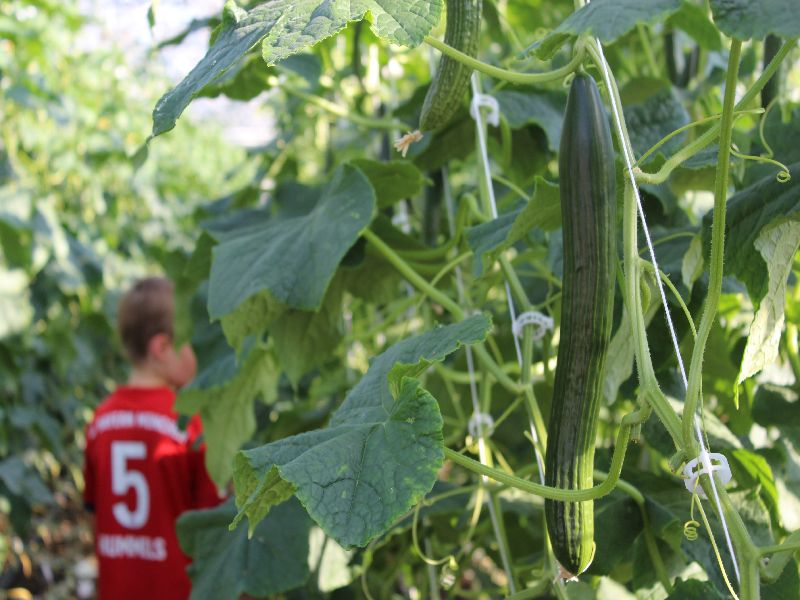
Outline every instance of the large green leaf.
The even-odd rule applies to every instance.
[[[736,383],[738,392],[738,384],[761,371],[764,367],[777,361],[780,340],[784,326],[784,308],[786,300],[786,282],[791,270],[800,242],[800,219],[792,221],[779,221],[762,229],[754,244],[767,266],[768,287],[766,294],[761,300],[751,323],[745,349]]]
[[[308,565],[310,520],[297,501],[290,501],[278,507],[256,527],[249,539],[246,530],[230,531],[228,525],[237,512],[232,499],[215,508],[185,512],[177,521],[178,538],[183,549],[193,560],[187,571],[192,581],[192,600],[238,600],[243,593],[261,598],[287,591],[305,584],[310,574]]]
[[[467,240],[475,255],[473,270],[477,277],[490,266],[500,252],[524,238],[530,230],[537,227],[548,231],[556,229],[560,226],[561,220],[559,188],[537,175],[535,190],[529,201],[489,222],[472,227],[467,230]]]
[[[207,447],[205,458],[207,470],[218,487],[224,487],[229,481],[233,471],[233,457],[243,443],[250,439],[256,427],[253,411],[253,401],[260,393],[268,397],[277,385],[278,371],[267,351],[259,347],[254,347],[243,353],[238,365],[235,353],[231,351],[207,367],[194,382],[180,393],[175,409],[186,414],[200,413],[203,423],[205,440]]]
[[[329,287],[319,311],[315,312],[290,309],[272,324],[270,331],[275,347],[277,357],[290,380],[296,385],[301,376],[328,360],[343,336],[342,324],[342,286],[337,277]]]
[[[707,581],[701,581],[694,579],[683,581],[678,579],[666,600],[723,600],[727,596],[723,596],[712,584]]]
[[[357,159],[350,163],[359,168],[367,177],[374,188],[379,208],[386,208],[405,198],[412,198],[422,190],[424,182],[423,174],[414,164],[408,161],[398,161],[380,162],[367,159]]]
[[[247,515],[252,529],[277,504],[296,494],[311,516],[328,534],[345,547],[362,546],[385,531],[431,489],[443,460],[442,421],[437,402],[415,379],[406,376],[398,382],[397,377],[415,373],[431,362],[441,360],[464,344],[474,343],[484,339],[491,325],[488,315],[476,315],[459,323],[442,327],[396,344],[375,359],[367,373],[332,417],[329,427],[290,437],[237,454],[234,479],[240,511],[234,524]],[[394,398],[390,386],[390,374],[397,366],[392,387],[398,391]]]
[[[689,115],[671,87],[658,83],[658,90],[639,102],[625,104],[624,113],[627,123],[631,141],[635,152],[639,157],[664,137],[673,131],[689,123]],[[671,139],[658,150],[666,155],[670,155],[681,146],[685,138],[685,134],[679,134]],[[650,80],[635,79],[626,88],[646,87]]]
[[[395,44],[414,46],[421,44],[423,37],[439,22],[442,0],[395,0],[388,2],[381,0],[267,0],[249,11],[241,10],[230,0],[225,6],[222,24],[215,32],[213,44],[207,53],[183,80],[159,100],[153,112],[153,136],[169,131],[187,106],[202,90],[240,62],[243,56],[260,43],[263,58],[268,65],[273,65],[341,31],[349,22],[363,19],[369,13],[371,17],[371,28],[378,37]]]
[[[513,89],[515,90],[501,90],[495,94],[502,114],[508,121],[509,125],[512,129],[518,129],[530,124],[537,125],[546,133],[549,148],[554,151],[558,150],[561,134],[564,107],[566,102],[566,97],[563,91],[527,90]]]
[[[764,227],[778,220],[797,220],[800,216],[800,162],[790,166],[791,180],[787,183],[781,183],[777,181],[774,173],[760,180],[729,198],[726,221],[725,262],[726,272],[735,276],[746,285],[752,301],[757,305],[768,292],[769,278],[768,267],[760,251],[756,249],[755,244]],[[712,211],[704,216],[704,245],[707,250],[710,246],[710,231]]]
[[[629,557],[634,541],[641,531],[643,526],[641,514],[635,502],[627,495],[618,492],[595,501],[595,520],[597,524],[595,528],[594,539],[596,545],[595,556],[588,570],[588,574],[597,575],[609,575],[622,562]],[[610,523],[624,523],[625,527],[613,527],[601,525]]]
[[[249,333],[261,332],[286,307],[309,311],[319,310],[327,288],[345,254],[372,220],[375,210],[375,194],[367,178],[355,167],[344,165],[336,170],[330,183],[322,190],[320,199],[309,214],[294,218],[266,222],[261,227],[244,229],[240,235],[225,240],[214,248],[209,291],[209,314],[213,320],[224,317],[223,324],[227,338],[237,347]]]
[[[688,0],[683,0],[680,10],[675,13],[669,18],[668,23],[685,31],[696,41],[701,48],[712,51],[722,50],[722,43],[720,33],[708,17],[708,11],[705,5],[700,6]]]
[[[607,44],[615,41],[630,31],[639,23],[651,24],[662,21],[678,10],[681,5],[680,0],[649,0],[645,2],[638,0],[594,0],[573,13],[541,41],[531,47],[539,58],[548,59],[569,39],[584,33],[589,33],[599,38],[602,43]]]
[[[794,0],[760,0],[756,2],[749,0],[709,0],[715,23],[720,30],[728,36],[744,40],[752,38],[759,40],[765,38],[768,33],[773,33],[781,37],[791,38],[800,36],[800,12]]]

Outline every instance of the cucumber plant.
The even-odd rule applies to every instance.
[[[409,542],[425,569],[427,594],[475,592],[457,581],[468,573],[465,561],[476,539],[492,539],[493,579],[504,591],[534,598],[538,592],[565,597],[562,567],[590,585],[646,554],[651,582],[678,597],[694,585],[678,582],[665,552],[653,527],[655,492],[630,464],[649,465],[649,476],[672,481],[670,472],[700,453],[694,427],[712,325],[732,327],[718,316],[726,229],[741,266],[731,265],[753,296],[776,310],[782,299],[765,291],[791,271],[790,240],[782,244],[780,267],[758,283],[748,274],[747,259],[776,249],[774,238],[744,241],[745,231],[725,222],[732,134],[751,132],[759,113],[750,105],[794,47],[799,32],[788,26],[787,40],[759,74],[745,75],[743,96],[734,104],[742,38],[764,33],[770,10],[745,25],[712,2],[711,12],[679,4],[629,11],[622,0],[577,5],[573,15],[550,12],[540,21],[553,29],[543,35],[519,28],[520,7],[491,3],[480,20],[480,2],[449,3],[445,42],[429,35],[442,1],[376,8],[371,29],[380,39],[413,46],[425,42],[444,55],[424,99],[402,80],[391,79],[391,90],[408,92],[409,102],[385,101],[379,115],[369,114],[370,103],[348,94],[344,79],[302,93],[279,61],[298,49],[282,44],[283,22],[261,40],[263,56],[281,72],[273,83],[314,108],[330,137],[296,142],[307,162],[316,146],[326,163],[347,130],[405,130],[418,109],[431,140],[410,150],[410,162],[376,165],[361,160],[339,166],[312,211],[239,238],[221,236],[211,272],[212,312],[234,345],[255,334],[280,371],[286,350],[299,357],[314,351],[313,339],[272,338],[282,315],[311,311],[302,322],[339,352],[383,348],[387,338],[397,342],[379,355],[323,428],[292,436],[260,438],[264,445],[237,454],[234,468],[239,522],[247,518],[252,528],[267,526],[270,506],[293,494],[327,535],[344,546],[366,545],[361,589],[389,596],[393,580],[368,575],[381,564],[386,531],[416,504]],[[712,583],[699,585],[703,594],[734,592],[745,598],[759,598],[762,582],[797,580],[797,537],[776,521],[776,543],[757,546],[737,511],[744,500],[717,485],[720,501],[708,506],[726,523],[732,543],[722,547],[718,531],[707,528],[706,542],[710,559],[703,566]],[[168,129],[207,78],[230,77],[232,43],[262,14],[256,10],[230,19],[195,70],[156,106],[154,134]],[[679,81],[701,97],[689,113],[680,92],[662,90],[669,75],[655,57],[669,49],[660,33],[663,21],[691,36],[707,53],[719,53],[702,68],[726,63],[724,96],[711,73]],[[291,263],[242,271],[239,257],[257,241],[257,256],[291,257],[297,254],[289,241],[270,241],[290,226],[329,249],[310,280]],[[435,178],[449,207],[439,245],[427,246],[416,235],[420,171],[443,169]],[[495,137],[479,114],[476,123],[454,116],[471,70],[489,77],[505,125]],[[655,208],[654,197],[665,207],[655,249],[679,253],[681,279],[672,264],[665,275],[640,254],[638,222]],[[783,178],[737,151],[745,165],[732,206],[749,205],[760,186],[794,185],[793,168],[781,166]],[[687,186],[715,185],[715,208],[699,228],[675,197],[690,168],[704,173]],[[508,294],[519,311],[543,310],[556,317],[557,333],[535,344],[530,327],[514,333],[502,300]],[[470,527],[439,536],[441,522],[420,538],[443,499],[472,495]],[[492,480],[546,500],[527,529],[504,504],[504,494],[486,483]],[[691,356],[682,411],[666,397],[664,381],[688,346]],[[658,299],[685,315],[675,351],[656,317]],[[333,44],[320,40],[345,26],[334,20],[314,40],[323,63],[344,68]],[[313,316],[346,310],[351,333],[337,338]],[[621,266],[617,264],[615,180],[624,181]],[[366,291],[361,278],[372,275],[375,286],[391,286],[392,273],[406,282],[401,296]],[[325,381],[319,361],[293,359],[291,373]],[[609,530],[631,530],[626,559],[609,551]],[[443,458],[483,477],[476,485],[439,471]],[[604,523],[620,493],[638,517]],[[737,384],[765,366],[745,352]],[[524,530],[541,544],[541,553],[521,552],[517,534]],[[344,184],[354,204],[337,215],[331,204]],[[373,72],[394,54],[377,43],[371,52]],[[729,458],[741,476],[751,451],[737,448]],[[717,392],[711,415],[729,418],[731,405]],[[489,506],[491,526],[479,534],[484,498]],[[469,362],[444,357],[469,344]],[[750,228],[758,234],[778,224],[765,217]],[[599,472],[594,447],[599,440],[608,473]],[[693,498],[684,491],[685,520],[693,521]],[[633,185],[675,183],[674,187],[648,187],[640,200]],[[508,59],[500,66],[479,59],[483,52]],[[473,314],[476,310],[493,314],[494,330]],[[706,298],[697,328],[693,321],[700,302],[688,289]],[[340,234],[324,242],[317,222]],[[620,279],[621,310],[613,310],[616,279]],[[716,160],[700,153],[720,139]],[[670,297],[649,292],[663,278]],[[519,455],[523,429],[534,447]],[[568,101],[559,86],[570,75],[573,79]],[[603,81],[604,101],[586,71]],[[623,576],[621,583],[634,590],[643,582]],[[504,173],[496,172],[493,153],[503,157]],[[386,325],[369,326],[377,310]],[[604,103],[617,141],[615,155]],[[424,52],[415,73],[427,72]],[[645,446],[628,448],[634,433]],[[547,119],[567,108],[556,126]],[[760,385],[745,383],[750,399]],[[411,330],[428,331],[400,342]],[[364,16],[353,6],[346,19]],[[398,337],[391,323],[405,323]],[[759,559],[774,556],[767,569]],[[708,478],[699,483],[711,495]]]
[[[75,239],[102,253],[119,239],[131,264],[148,255],[175,279],[186,332],[197,348],[201,376],[178,400],[179,410],[203,416],[210,473],[236,497],[216,509],[188,514],[177,524],[183,548],[193,557],[194,598],[284,597],[684,597],[793,598],[800,587],[796,500],[798,356],[797,174],[797,23],[773,1],[749,12],[747,3],[607,0],[548,3],[403,0],[388,2],[231,2],[207,24],[214,29],[206,56],[154,106],[152,138],[135,153],[136,133],[122,136],[139,174],[88,182],[86,173],[125,161],[105,120],[103,93],[86,102],[47,103],[64,78],[47,70],[48,89],[37,91],[37,36],[14,33],[45,25],[51,6],[22,11],[23,0],[0,5],[0,27],[11,16],[14,49],[0,38],[0,132],[0,198],[18,198],[30,181],[62,200],[54,215],[33,213],[27,229],[0,208],[2,258],[30,275],[33,336],[58,312],[59,298],[42,304],[54,286],[73,285],[64,253],[85,264]],[[219,181],[190,214],[185,203],[164,202],[162,226],[114,230],[119,208],[109,203],[101,235],[84,231],[112,188],[144,191],[141,176],[160,181],[167,166],[183,161],[183,147],[194,159],[191,183]],[[237,154],[178,137],[190,129],[178,117],[195,98],[224,96],[257,104],[274,122],[274,142]],[[0,355],[0,366],[19,378],[0,414],[16,449],[28,429],[47,432],[48,419],[29,420],[37,395],[34,375],[51,367],[47,359],[18,363],[13,349]],[[57,128],[37,136],[42,119],[67,119],[76,105],[81,123],[98,123],[74,149],[83,168],[69,172],[70,159],[39,160]],[[684,488],[684,465],[701,453],[696,422],[731,466],[735,484]],[[100,293],[78,289],[50,344],[97,323],[81,310],[103,311]],[[500,127],[488,126],[487,99],[474,117],[464,112],[468,76],[498,104]],[[700,48],[687,77],[668,67],[671,45]],[[428,132],[405,156],[390,151],[390,138],[420,126]],[[10,476],[20,464],[0,462],[0,493],[16,499],[25,491]],[[52,253],[19,251],[41,242],[53,218],[64,223]],[[45,473],[55,462],[20,452],[25,468]],[[776,73],[781,79],[764,114],[758,97]],[[102,265],[91,290],[117,270]],[[9,70],[17,55],[31,57],[32,64]],[[101,390],[74,394],[91,406]],[[444,41],[435,33],[448,8]],[[56,371],[88,368],[78,361]],[[430,55],[442,55],[431,76]]]

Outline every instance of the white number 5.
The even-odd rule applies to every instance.
[[[128,468],[127,461],[131,459],[144,459],[146,455],[146,447],[143,442],[127,441],[117,441],[111,443],[112,475],[112,494],[117,495],[125,495],[129,489],[133,488],[136,496],[135,510],[131,511],[125,502],[117,502],[112,507],[112,512],[119,524],[128,529],[141,529],[148,521],[150,500],[148,484],[142,472]]]

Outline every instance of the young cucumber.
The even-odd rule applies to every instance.
[[[565,489],[584,489],[593,486],[593,463],[598,411],[603,392],[603,376],[610,335],[614,295],[616,250],[614,149],[608,122],[596,83],[590,76],[579,72],[572,82],[566,108],[559,154],[560,193],[563,230],[563,266],[562,310],[558,356],[546,452],[546,484]],[[565,502],[546,500],[545,511],[548,531],[555,555],[565,569],[576,576],[588,568],[594,556],[593,525],[593,501]]]
[[[443,54],[436,73],[431,83],[423,104],[419,127],[422,132],[436,130],[447,124],[457,110],[468,88],[472,69]],[[473,57],[477,54],[479,42],[482,8],[482,0],[447,0],[445,43]]]

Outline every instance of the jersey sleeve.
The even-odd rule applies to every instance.
[[[211,478],[205,466],[205,458],[206,448],[203,439],[202,422],[197,414],[190,421],[187,428],[189,448],[189,461],[192,472],[192,486],[193,508],[196,509],[213,507],[219,504],[224,498]]]

